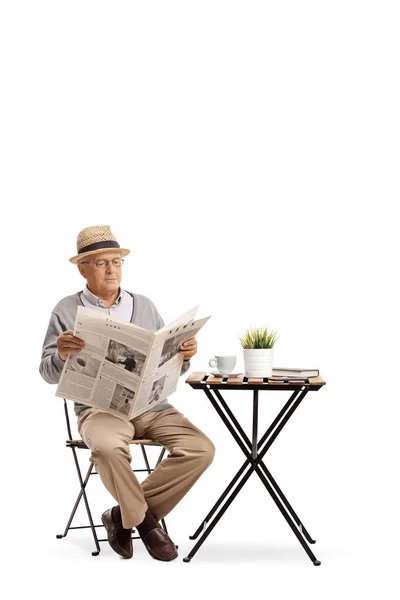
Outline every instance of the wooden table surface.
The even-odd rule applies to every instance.
[[[309,386],[311,390],[316,391],[326,384],[325,380],[319,376],[306,379],[270,380],[268,382],[267,378],[249,378],[245,377],[244,373],[236,377],[216,377],[205,372],[194,372],[184,381],[194,387],[199,387],[207,385],[214,386],[220,386],[224,387],[228,386],[232,389],[236,388],[243,388],[255,385],[267,389],[297,389],[305,385]]]

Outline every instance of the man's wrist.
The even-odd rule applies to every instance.
[[[62,370],[64,366],[65,362],[60,356],[57,350],[51,357],[51,359],[53,363],[58,370]]]

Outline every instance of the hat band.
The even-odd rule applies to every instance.
[[[120,248],[120,246],[117,241],[110,240],[108,241],[103,241],[94,243],[89,245],[82,248],[78,251],[78,255],[84,253],[89,252],[100,249],[113,248]]]

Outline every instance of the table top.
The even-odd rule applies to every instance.
[[[209,386],[215,389],[251,389],[280,390],[298,390],[306,387],[311,391],[316,391],[326,384],[323,378],[319,376],[306,379],[296,379],[268,380],[268,378],[248,378],[243,374],[236,377],[216,377],[205,372],[194,372],[184,381],[196,389],[200,389]]]

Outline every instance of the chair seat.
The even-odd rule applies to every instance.
[[[134,438],[128,443],[133,444],[139,444],[155,446],[162,446],[160,443],[152,440],[143,438],[143,439],[138,438]],[[84,449],[89,449],[88,447],[82,439],[77,439],[79,440],[66,440],[66,443],[67,447],[74,447]]]

